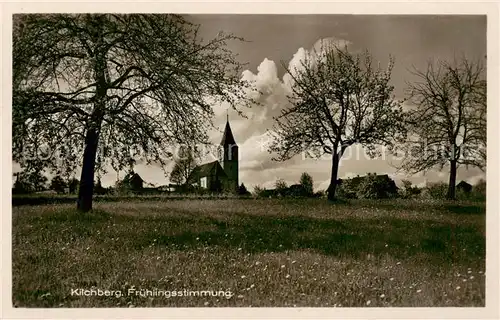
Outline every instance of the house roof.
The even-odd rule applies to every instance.
[[[226,174],[218,161],[214,161],[212,162],[200,165],[194,168],[190,176],[189,180],[196,179],[196,180],[202,177],[213,175],[225,176]]]
[[[144,182],[144,181],[140,176],[140,175],[134,172],[130,172],[125,176],[123,180],[126,181],[140,181]]]
[[[220,145],[224,145],[222,146],[229,145],[236,145],[236,143],[233,136],[231,128],[229,124],[229,120],[228,122],[227,120],[224,132]]]
[[[467,182],[462,180],[461,182],[456,185],[458,186],[472,186],[471,184]]]

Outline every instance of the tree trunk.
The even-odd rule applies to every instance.
[[[337,181],[338,169],[340,157],[336,150],[335,149],[332,153],[332,161],[331,178],[329,187],[327,192],[328,194],[328,200],[334,201],[335,199],[335,194],[337,185]]]
[[[97,132],[95,128],[90,128],[87,132],[85,141],[86,143],[83,158],[83,163],[81,175],[79,191],[77,205],[77,209],[82,212],[89,212],[92,208],[92,203],[94,180],[95,163],[97,151],[98,141],[98,136]]]
[[[449,183],[447,195],[447,199],[451,200],[455,200],[456,196],[456,184],[457,164],[457,160],[450,160],[450,170]]]
[[[78,199],[77,204],[77,210],[84,212],[89,212],[92,208],[92,197],[93,197],[95,165],[98,145],[99,134],[106,104],[107,87],[106,76],[106,50],[103,46],[104,42],[103,37],[103,15],[96,15],[94,23],[95,27],[93,41],[96,45],[94,51],[94,78],[96,82],[96,91],[94,108],[87,131],[85,141],[85,146]]]

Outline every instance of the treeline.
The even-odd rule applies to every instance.
[[[117,180],[114,186],[103,187],[99,177],[94,183],[93,191],[93,195],[125,196],[142,195],[146,196],[159,195],[198,196],[219,196],[224,194],[220,192],[214,192],[186,184],[178,185],[174,184],[156,187],[152,184],[146,182],[133,170],[129,170],[123,179]],[[64,178],[59,175],[54,176],[49,183],[49,179],[39,171],[33,171],[27,172],[23,171],[15,174],[15,181],[12,188],[12,195],[26,195],[40,193],[49,193],[63,195],[74,195],[78,194],[79,186],[79,180],[75,178]],[[235,196],[252,196],[245,186],[242,182],[235,192]]]
[[[271,189],[267,189],[257,185],[254,187],[253,194],[256,197],[266,198],[279,197],[323,197],[325,192],[313,192],[313,179],[307,172],[302,173],[298,184],[295,184],[288,186],[286,182],[282,179],[277,179],[275,183],[275,188]]]
[[[402,180],[402,184],[399,188],[393,179],[386,175],[378,175],[373,172],[365,176],[359,176],[348,179],[337,179],[337,186],[338,197],[341,199],[393,199],[397,198],[402,199],[446,199],[448,191],[448,184],[444,182],[431,183],[423,187],[414,186],[409,180]],[[312,188],[313,182],[312,178],[308,173],[303,173],[299,183],[288,186],[283,179],[277,179],[274,188],[267,189],[256,185],[253,191],[253,196],[259,198],[294,198],[299,197],[322,198],[326,197],[326,190],[321,190],[314,193]],[[486,180],[481,180],[474,185],[471,185],[463,181],[457,185],[457,192],[456,196],[458,200],[471,200],[484,201],[486,198]]]

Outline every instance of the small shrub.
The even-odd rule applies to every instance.
[[[438,182],[436,183],[432,183],[427,185],[425,189],[424,196],[424,197],[434,199],[445,199],[448,191],[448,184],[444,182]]]
[[[307,172],[303,172],[300,178],[300,184],[302,187],[303,192],[305,196],[312,196],[313,194],[313,180],[311,176]]]
[[[295,197],[310,197],[312,193],[308,190],[301,184],[295,184],[297,185],[293,185],[288,188],[287,189],[285,193],[286,196]]]
[[[275,183],[275,190],[277,195],[282,196],[286,196],[287,190],[288,188],[286,182],[282,179],[277,179]]]
[[[381,199],[394,198],[397,194],[397,188],[394,181],[386,175],[376,175],[373,174],[365,176],[358,188],[356,194],[359,199]]]
[[[326,191],[322,190],[320,191],[318,191],[313,194],[313,197],[316,198],[326,198]]]
[[[51,183],[49,188],[52,190],[57,192],[58,194],[65,193],[65,190],[67,186],[66,182],[65,182],[61,176],[57,175],[52,178]]]
[[[245,195],[250,195],[250,193],[247,189],[245,185],[242,183],[238,188],[238,195],[247,196]]]
[[[407,180],[402,180],[403,186],[399,193],[400,197],[404,199],[416,198],[417,197],[421,194],[422,190],[416,186],[412,186],[412,185],[411,181]]]
[[[357,198],[357,192],[358,190],[354,183],[352,179],[345,179],[337,186],[336,195],[337,197],[345,199],[353,199]]]
[[[262,197],[264,192],[266,189],[258,185],[256,185],[253,190],[253,193],[252,193],[254,197]]]
[[[471,197],[477,200],[486,200],[486,181],[483,179],[482,179],[474,185],[472,191]]]

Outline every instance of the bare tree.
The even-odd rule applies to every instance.
[[[284,161],[304,151],[315,157],[319,157],[325,153],[333,155],[328,196],[329,201],[335,199],[339,162],[348,147],[357,143],[367,148],[369,156],[377,154],[376,149],[378,145],[392,146],[396,138],[404,136],[401,103],[393,97],[393,87],[389,83],[394,62],[391,57],[387,70],[372,67],[372,59],[369,53],[352,54],[346,48],[330,47],[323,47],[320,52],[302,62],[301,68],[286,71],[292,78],[292,93],[289,97],[291,106],[283,110],[280,116],[276,118],[274,143],[269,150],[278,154],[275,160]]]
[[[188,180],[190,176],[197,164],[196,160],[193,154],[194,151],[190,147],[186,147],[180,149],[179,153],[175,159],[175,163],[170,176],[170,180],[178,185],[183,185],[189,182]]]
[[[168,147],[175,143],[207,143],[206,130],[212,126],[213,111],[211,105],[222,101],[229,102],[232,106],[243,97],[239,75],[242,66],[226,46],[228,41],[243,39],[222,33],[212,40],[204,41],[198,37],[198,28],[180,16],[159,14],[30,14],[14,16],[13,49],[13,159],[22,165],[29,161],[27,154],[43,146],[47,147],[51,155],[45,164],[53,168],[63,167],[72,172],[81,163],[82,167],[77,208],[85,212],[92,208],[92,190],[95,170],[101,172],[108,165],[121,170],[131,158],[141,157],[146,163],[156,162],[164,167],[171,156]]]
[[[409,134],[408,141],[404,146],[405,156],[400,166],[407,172],[417,173],[436,167],[442,169],[446,164],[450,166],[447,199],[455,199],[455,193],[457,169],[459,165],[474,166],[484,170],[486,163],[486,83],[482,64],[478,62],[471,62],[464,58],[457,62],[451,63],[440,61],[430,63],[425,71],[414,70],[418,80],[408,86],[408,94],[413,105],[407,112]]]

